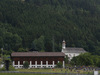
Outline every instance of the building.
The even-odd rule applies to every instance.
[[[14,52],[11,54],[11,58],[13,62],[13,67],[18,68],[23,68],[23,63],[26,61],[30,62],[29,63],[29,68],[54,68],[58,62],[62,62],[63,64],[63,68],[65,66],[64,57],[65,59],[65,54],[61,52]]]
[[[86,53],[86,51],[82,48],[69,47],[66,47],[66,43],[65,40],[63,40],[62,45],[62,52],[66,54],[64,55],[67,55],[69,59],[69,61],[74,57],[79,55],[83,53]]]

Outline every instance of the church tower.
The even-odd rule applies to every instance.
[[[66,44],[65,40],[63,40],[62,45],[62,53],[65,48],[66,50]]]

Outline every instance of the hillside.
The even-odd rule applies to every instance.
[[[65,39],[67,44],[66,45],[66,46],[71,47],[81,47],[90,52],[94,54],[96,54],[100,55],[100,0],[27,0],[23,1],[19,0],[0,0],[0,48],[4,47],[3,48],[8,51],[14,50],[12,51],[18,51],[19,48],[38,50],[41,51],[41,50],[50,51],[61,51],[61,44],[63,39]]]

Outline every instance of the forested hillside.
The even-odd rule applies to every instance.
[[[81,47],[90,52],[94,54],[96,54],[100,55],[100,0],[24,0],[0,0],[0,48],[4,47],[4,50],[9,51],[17,51],[23,48],[29,50],[47,51],[61,51],[61,47],[62,41],[64,38],[66,41],[66,46],[69,47]]]

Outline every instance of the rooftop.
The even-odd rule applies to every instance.
[[[63,52],[66,53],[85,53],[86,51],[82,48],[78,48],[66,47],[67,48],[63,49]]]
[[[13,52],[11,55],[11,57],[23,57],[36,56],[65,56],[65,54],[61,52]]]

